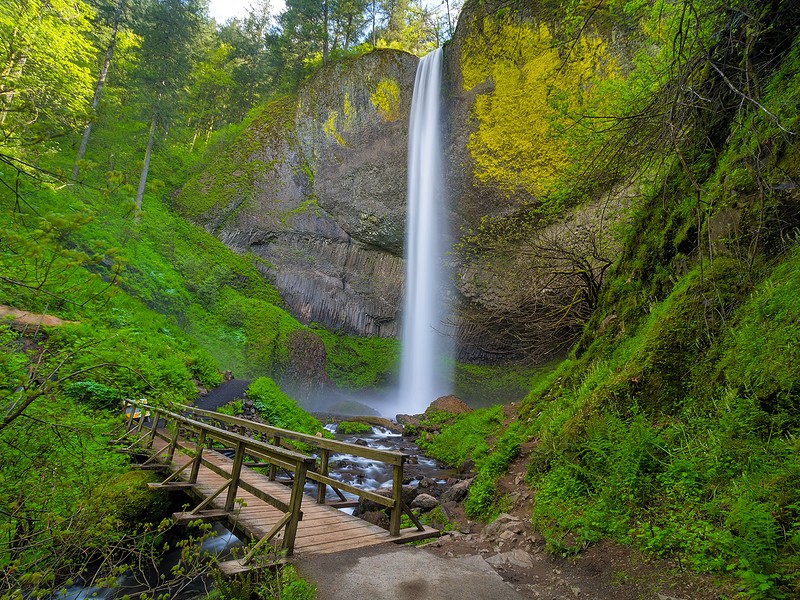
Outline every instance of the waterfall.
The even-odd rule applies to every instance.
[[[440,106],[442,50],[438,49],[421,59],[417,70],[412,102],[409,131],[407,219],[406,224],[406,267],[398,412],[413,414],[421,413],[437,397],[450,393],[451,377],[447,371],[452,363],[447,357],[447,350],[452,344],[443,332],[446,312],[446,286],[448,278],[443,267],[444,253],[449,237],[445,213],[445,191],[442,160]]]

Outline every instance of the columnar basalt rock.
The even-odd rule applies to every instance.
[[[296,99],[284,99],[268,105],[235,143],[223,149],[207,171],[190,182],[176,199],[178,208],[234,250],[253,253],[264,276],[277,287],[291,313],[304,323],[316,322],[351,334],[397,337],[403,285],[403,248],[405,213],[407,126],[417,58],[403,51],[385,50],[333,65],[319,72],[300,91]]]
[[[177,200],[178,208],[238,252],[252,252],[263,275],[278,288],[288,310],[303,323],[315,322],[349,334],[398,337],[403,287],[409,113],[418,58],[402,51],[378,50],[326,66],[301,86],[296,96],[270,103],[237,140],[222,149],[206,171],[187,184]],[[443,133],[449,221],[456,240],[478,231],[482,224],[512,218],[538,204],[571,161],[581,161],[573,140],[563,136],[565,112],[597,101],[593,91],[604,81],[624,74],[630,58],[630,32],[619,32],[603,10],[594,15],[573,45],[569,44],[554,2],[544,1],[507,10],[499,0],[465,3],[453,41],[444,48],[443,98],[445,129]],[[481,362],[518,358],[501,334],[474,325],[502,314],[507,323],[522,302],[515,288],[521,261],[505,260],[502,252],[450,256],[462,309],[455,321],[460,335],[459,359]],[[568,223],[582,220],[580,215],[564,213]],[[558,91],[558,107],[551,92],[554,85]]]

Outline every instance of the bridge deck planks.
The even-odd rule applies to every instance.
[[[416,538],[418,533],[415,529],[402,532],[400,538],[390,536],[388,531],[330,506],[317,504],[314,498],[304,494],[302,503],[303,519],[299,522],[295,542],[295,556],[300,557],[331,553]],[[281,511],[240,488],[236,496],[242,503],[237,503],[231,525],[252,538],[261,539],[283,515]],[[290,488],[244,466],[240,478],[253,486],[286,503],[290,501]],[[205,466],[201,466],[193,493],[204,498],[216,491],[226,480]],[[213,450],[204,449],[203,458],[230,473],[233,460]],[[176,450],[170,470],[174,471],[185,465],[192,458]],[[160,454],[169,444],[157,436],[153,442],[153,450]],[[226,493],[224,492],[211,502],[211,508],[219,509],[224,507]],[[181,440],[178,445],[194,453],[194,444]],[[184,480],[188,478],[188,468],[179,476]],[[429,538],[433,530],[427,532]]]

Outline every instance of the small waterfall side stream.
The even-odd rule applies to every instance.
[[[415,80],[409,128],[407,221],[406,226],[406,268],[403,313],[401,361],[397,413],[421,414],[437,397],[450,393],[451,377],[447,370],[452,361],[446,359],[451,342],[442,332],[446,313],[446,295],[443,288],[449,279],[443,267],[443,259],[449,239],[444,207],[446,195],[444,182],[441,137],[441,79],[442,49],[437,49],[420,60]]]

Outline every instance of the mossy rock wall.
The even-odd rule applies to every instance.
[[[459,359],[485,363],[531,359],[530,348],[535,346],[536,362],[562,355],[579,333],[582,324],[562,319],[561,307],[582,293],[564,257],[585,251],[591,264],[616,258],[620,244],[613,236],[635,200],[636,190],[611,184],[598,194],[569,195],[577,172],[590,162],[599,145],[576,121],[576,114],[614,113],[605,104],[615,99],[632,67],[632,57],[641,44],[636,22],[628,23],[607,8],[578,5],[568,8],[549,0],[525,3],[484,0],[465,3],[453,41],[445,49],[446,151],[455,236],[461,247],[456,266],[459,297]],[[531,326],[559,313],[560,324],[543,323],[541,337]],[[597,248],[581,248],[588,235],[596,239]],[[522,306],[530,315],[517,322]]]
[[[262,108],[234,139],[225,140],[210,151],[206,169],[187,184],[175,200],[179,209],[239,253],[252,252],[258,268],[279,290],[288,310],[305,325],[313,322],[354,335],[397,336],[403,277],[402,248],[405,218],[407,124],[417,58],[399,51],[375,51],[365,56],[332,65],[322,70],[299,91],[298,95],[274,101]]]
[[[239,252],[250,251],[260,258],[259,268],[280,291],[289,311],[303,323],[317,322],[326,327],[358,335],[397,336],[402,297],[407,175],[408,124],[418,57],[398,50],[381,50],[328,65],[315,74],[293,97],[268,105],[236,140],[229,140],[203,173],[186,187],[178,200],[186,212]],[[568,20],[555,2],[512,4],[489,1],[466,3],[453,42],[446,47],[443,88],[446,120],[444,135],[451,228],[457,239],[477,230],[483,223],[509,218],[536,206],[559,184],[564,173],[579,166],[590,150],[583,138],[568,132],[568,113],[587,107],[597,111],[604,86],[624,76],[635,41],[635,28],[626,29],[600,10],[584,28],[582,8]],[[505,282],[518,282],[519,261],[500,260],[496,252],[455,265],[461,276],[459,295],[474,311],[461,313],[467,322],[475,311],[504,311],[503,304],[519,306],[522,300]],[[485,336],[461,339],[461,359],[486,361]],[[588,220],[579,214],[569,214],[575,223]],[[590,212],[601,199],[591,198]]]
[[[380,50],[355,59],[332,64],[320,71],[298,94],[297,135],[314,176],[314,190],[320,206],[330,213],[348,234],[361,242],[372,244],[397,256],[402,256],[404,242],[407,166],[408,126],[414,81],[418,60],[416,56],[397,50]]]

